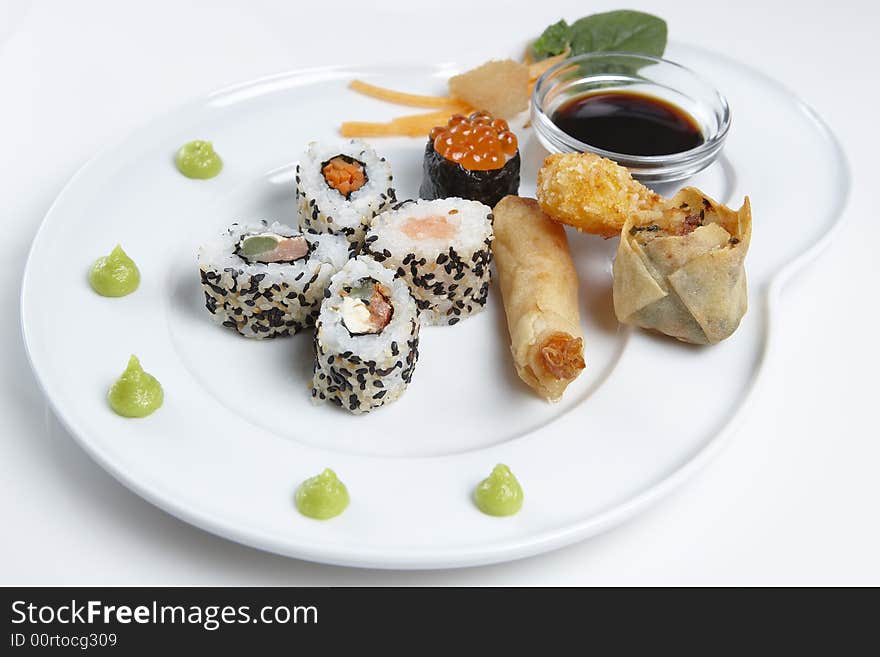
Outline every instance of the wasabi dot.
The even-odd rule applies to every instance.
[[[130,418],[140,418],[148,416],[162,405],[164,396],[163,390],[157,379],[142,369],[139,359],[132,354],[125,370],[117,380],[111,386],[108,395],[108,400],[111,407],[118,415]]]
[[[305,480],[297,489],[295,495],[295,504],[300,513],[311,518],[323,520],[329,519],[339,515],[347,508],[350,500],[347,488],[338,478],[334,471],[328,468],[320,474]]]
[[[103,296],[110,297],[119,297],[127,295],[135,291],[139,285],[140,279],[140,273],[135,263],[124,251],[118,243],[109,255],[98,258],[92,266],[89,272],[89,282],[94,291]]]
[[[519,483],[508,467],[503,464],[497,464],[489,476],[478,484],[474,492],[474,502],[483,513],[494,516],[508,516],[516,514],[521,508],[523,503],[523,492]]]
[[[211,142],[202,140],[194,140],[183,145],[177,152],[175,160],[178,170],[186,177],[197,179],[207,179],[212,178],[219,174],[223,166],[223,162],[214,149]]]

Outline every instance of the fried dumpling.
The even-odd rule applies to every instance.
[[[655,213],[633,213],[627,219],[622,229],[618,250],[613,267],[613,296],[615,311],[620,322],[658,331],[686,342],[698,344],[715,344],[728,337],[735,331],[747,309],[747,290],[744,263],[751,236],[751,215],[749,198],[737,212],[714,201],[695,188],[685,188],[669,201],[658,218]]]
[[[634,213],[652,218],[660,216],[664,203],[663,198],[634,179],[627,169],[608,159],[587,152],[577,153],[554,154],[547,156],[538,174],[537,187],[537,198],[543,211],[555,221],[572,226],[580,231],[600,235],[607,238],[619,235],[623,224]]]

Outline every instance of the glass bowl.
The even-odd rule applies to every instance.
[[[618,52],[586,54],[569,58],[548,69],[536,82],[531,99],[531,120],[541,143],[552,153],[590,152],[610,159],[628,168],[635,178],[644,183],[663,183],[683,180],[709,166],[718,156],[721,151],[731,123],[729,106],[724,96],[705,80],[687,68],[671,61],[650,56]],[[563,131],[554,124],[551,117],[560,106],[570,99],[594,92],[621,90],[657,97],[679,107],[693,117],[703,133],[704,143],[689,150],[666,155],[641,156],[613,152],[582,142]]]

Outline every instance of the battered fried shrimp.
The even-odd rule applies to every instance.
[[[662,214],[663,198],[633,179],[628,170],[612,161],[590,153],[574,153],[570,154],[556,154],[548,156],[538,174],[537,197],[542,210],[554,220],[574,227],[581,231],[608,237],[618,236],[624,223],[630,216],[641,215],[643,219],[639,223],[651,221]]]

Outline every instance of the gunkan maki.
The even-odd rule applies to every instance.
[[[433,199],[455,197],[478,201],[492,208],[505,195],[517,195],[520,176],[520,159],[516,135],[510,130],[506,121],[500,118],[494,119],[488,112],[480,111],[467,116],[456,114],[451,117],[446,126],[437,126],[431,132],[425,150],[420,198]]]

